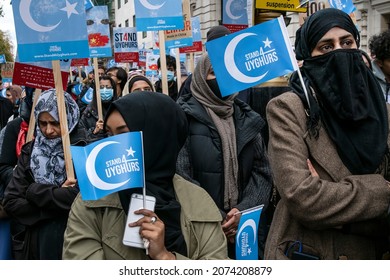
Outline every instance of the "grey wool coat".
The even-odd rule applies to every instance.
[[[307,130],[305,113],[303,105],[298,96],[290,91],[271,100],[267,106],[267,117],[270,133],[270,139],[268,149],[270,161],[274,176],[275,185],[281,197],[274,214],[266,244],[265,253],[265,259],[287,259],[292,258],[293,250],[323,259],[374,259],[382,257],[375,248],[377,242],[388,237],[384,230],[390,202],[390,187],[384,178],[383,174],[352,175],[340,159],[335,146],[322,126],[318,138],[310,137]],[[319,176],[314,178],[308,168],[307,158],[311,161]]]

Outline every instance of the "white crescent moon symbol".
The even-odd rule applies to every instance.
[[[87,158],[85,165],[86,167],[86,171],[89,181],[97,188],[104,190],[112,190],[120,187],[127,183],[130,179],[127,180],[123,182],[113,184],[105,182],[106,181],[101,180],[97,173],[96,174],[95,165],[96,159],[100,151],[105,147],[109,145],[119,143],[119,142],[112,141],[108,141],[108,142],[101,143],[95,147],[93,149]]]
[[[238,19],[242,17],[242,15],[238,16],[234,16],[231,11],[231,5],[233,1],[234,0],[228,0],[226,4],[226,13],[229,17],[230,18],[234,20]]]
[[[93,92],[92,88],[89,88],[85,94],[84,99],[85,101],[90,103],[91,101],[92,103],[93,96]]]
[[[146,8],[150,10],[156,10],[161,8],[165,3],[164,1],[161,5],[154,5],[150,4],[147,0],[140,0],[140,3]]]
[[[254,235],[253,233],[254,238],[253,243],[255,243],[256,239],[256,224],[254,220],[252,219],[248,219],[250,220],[245,221],[240,228],[240,229],[236,236],[236,241],[239,246],[240,246],[239,237],[244,228],[248,227],[248,226],[252,228]]]
[[[234,56],[235,50],[239,42],[243,39],[249,36],[254,36],[258,34],[252,33],[244,33],[235,37],[231,40],[226,48],[224,55],[224,60],[225,66],[230,66],[225,68],[231,76],[235,79],[243,83],[255,83],[260,81],[268,72],[268,70],[265,74],[255,77],[248,76],[242,73],[238,68],[234,61]]]
[[[40,25],[34,21],[35,20],[31,17],[30,10],[31,0],[21,0],[20,2],[19,9],[21,18],[23,21],[29,28],[38,32],[47,32],[51,31],[57,27],[61,22],[61,19],[56,25],[52,26],[44,26]]]

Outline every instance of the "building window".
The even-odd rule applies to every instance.
[[[129,27],[129,20],[127,20],[129,19],[125,20],[125,27]]]
[[[118,0],[117,3],[118,9],[122,8],[121,7],[121,1],[123,0]]]

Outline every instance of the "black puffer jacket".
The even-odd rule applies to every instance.
[[[187,115],[189,122],[189,136],[184,146],[179,155],[177,163],[177,173],[185,178],[194,182],[202,187],[209,193],[223,213],[227,212],[231,209],[223,209],[224,189],[223,158],[221,149],[221,140],[217,130],[209,115],[200,103],[189,93],[179,98],[177,102],[179,103]],[[238,174],[238,181],[239,195],[237,209],[242,210],[262,204],[266,208],[268,204],[271,192],[272,184],[272,176],[268,160],[264,143],[260,133],[261,128],[264,124],[264,120],[245,103],[236,98],[234,102],[234,113],[233,117],[235,123],[239,169]]]

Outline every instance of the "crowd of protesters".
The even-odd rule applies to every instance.
[[[236,259],[235,244],[241,213],[256,206],[264,205],[258,231],[258,259],[334,260],[339,259],[390,259],[390,146],[388,97],[390,90],[390,29],[370,38],[368,53],[360,49],[360,34],[350,17],[340,10],[329,8],[312,14],[296,32],[295,54],[301,68],[289,77],[289,90],[264,104],[265,118],[252,108],[248,96],[254,92],[237,93],[222,97],[211,62],[206,50],[184,84],[180,86],[175,78],[178,68],[172,55],[166,57],[167,73],[161,73],[157,82],[153,83],[137,69],[128,72],[122,67],[107,68],[100,64],[98,74],[92,71],[69,83],[64,95],[70,144],[84,146],[107,137],[131,131],[143,131],[146,194],[156,197],[155,211],[143,209],[135,211],[143,217],[131,224],[125,224],[133,189],[123,190],[94,201],[83,201],[76,178],[68,178],[65,161],[56,90],[52,89],[37,93],[34,89],[12,85],[1,90],[0,177],[0,259],[171,259]],[[124,228],[140,226],[139,235],[148,242],[148,250],[126,246],[122,243]],[[230,34],[226,27],[215,26],[208,31],[208,41]],[[26,138],[31,116],[34,116],[32,140]],[[163,74],[167,75],[168,92],[162,93]],[[270,129],[266,136],[262,130],[267,124]],[[85,98],[89,93],[91,100]]]

